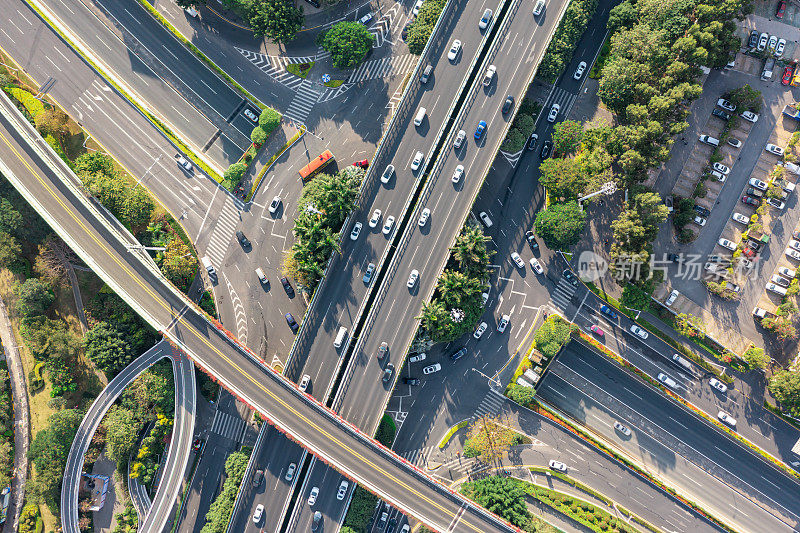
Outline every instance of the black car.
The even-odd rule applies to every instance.
[[[450,356],[453,362],[455,362],[467,354],[467,350],[465,347],[461,349],[454,353]]]
[[[285,316],[286,321],[293,333],[297,332],[299,328],[298,324],[291,313],[286,313]]]
[[[672,253],[667,255],[667,260],[671,262],[675,262],[676,263],[681,262],[681,257],[677,254]]]
[[[409,385],[419,385],[420,381],[418,378],[409,377],[405,377],[404,379],[403,377],[403,383]]]
[[[502,114],[506,114],[511,111],[512,108],[514,104],[514,98],[512,95],[508,95],[505,101],[504,102],[502,109]]]
[[[726,121],[730,120],[731,116],[731,115],[719,109],[714,109],[711,114]]]
[[[285,291],[289,297],[294,297],[295,293],[295,292],[287,277],[281,277],[280,280],[282,284]]]
[[[710,216],[710,210],[702,206],[698,205],[694,205],[693,207],[696,212],[702,216],[706,217]]]
[[[758,42],[759,36],[759,35],[758,31],[754,30],[752,30],[749,37],[748,46],[750,48],[756,48]]]
[[[382,379],[384,383],[386,383],[390,381],[393,375],[395,369],[394,365],[390,363],[385,367]]]
[[[530,230],[526,232],[526,239],[533,252],[537,252],[539,249],[539,245],[532,230]]]
[[[528,151],[532,151],[535,149],[538,139],[538,134],[534,133],[532,133],[529,138],[527,146]]]
[[[549,140],[544,142],[542,148],[540,152],[540,157],[542,160],[547,159],[550,155],[552,148],[552,142]]]
[[[569,270],[565,269],[562,274],[565,279],[574,286],[578,286],[579,282],[578,278]]]
[[[407,35],[409,27],[411,24],[412,23],[407,23],[403,28],[401,32],[401,39],[405,42],[407,38]]]
[[[247,249],[251,247],[251,243],[248,238],[244,235],[242,231],[238,230],[240,231],[236,231],[236,237],[240,244],[243,248]]]

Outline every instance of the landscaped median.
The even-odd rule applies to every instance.
[[[525,356],[518,366],[505,390],[506,396],[523,405],[532,399],[535,394],[535,389],[549,365],[564,346],[569,342],[571,333],[577,326],[569,323],[562,317],[556,314],[551,314],[537,330],[533,340]]]
[[[465,427],[469,424],[470,420],[468,419],[462,421],[451,427],[438,443],[438,448],[443,449],[454,435],[459,430]]]

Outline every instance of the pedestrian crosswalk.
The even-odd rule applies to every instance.
[[[558,120],[563,120],[569,111],[574,101],[577,97],[577,95],[569,92],[559,87],[555,87],[547,100],[541,113],[546,114],[551,108],[553,104],[559,104],[560,108],[559,113]]]
[[[400,453],[400,456],[407,460],[410,463],[416,466],[422,466],[424,463],[426,458],[434,447],[433,446],[429,446],[421,449],[417,449],[404,452]]]
[[[234,441],[239,442],[245,429],[245,421],[239,417],[228,414],[221,411],[217,410],[212,423],[211,432]]]
[[[551,298],[554,304],[564,310],[569,306],[572,298],[577,290],[577,288],[568,282],[562,277],[557,283],[555,291],[551,292]]]
[[[314,61],[314,57],[311,56],[305,57],[300,56],[294,57],[270,56],[236,47],[237,52],[238,51],[257,68],[278,82],[292,89],[297,90],[304,80],[297,76],[288,72],[285,68],[287,64],[294,63],[304,63]]]
[[[211,259],[212,263],[217,269],[221,268],[223,259],[234,234],[236,225],[239,219],[239,213],[234,203],[231,199],[227,199],[218,218],[210,239],[206,249],[206,255]]]
[[[499,394],[492,391],[489,391],[479,405],[473,416],[475,418],[480,418],[484,416],[490,417],[494,417],[498,415],[502,409],[504,402],[503,397]]]
[[[403,54],[405,55],[393,56],[368,61],[364,63],[349,76],[347,83],[356,83],[367,80],[394,76],[400,74],[404,74],[413,70],[419,57],[412,54]]]
[[[320,95],[314,84],[307,80],[303,80],[284,114],[285,117],[300,124],[304,124],[311,110],[317,102]]]

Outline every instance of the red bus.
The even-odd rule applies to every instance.
[[[318,172],[335,159],[333,155],[328,149],[315,158],[308,164],[299,170],[302,181],[308,181]]]

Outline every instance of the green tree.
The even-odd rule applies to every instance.
[[[569,341],[570,335],[570,325],[557,315],[552,315],[538,328],[534,336],[534,342],[536,349],[548,358],[554,357],[565,344]]]
[[[764,349],[753,346],[750,346],[742,355],[743,359],[751,369],[765,369],[769,361],[769,356],[765,354]]]
[[[271,0],[267,1],[250,1],[248,13],[248,22],[256,37],[265,36],[275,43],[286,43],[294,39],[297,33],[301,29],[304,18],[302,8],[296,7],[294,2],[286,0]]]
[[[359,485],[355,486],[351,500],[351,503],[343,522],[344,526],[340,532],[345,532],[346,529],[350,529],[353,533],[366,531],[370,519],[378,502],[378,498]]]
[[[31,495],[35,501],[43,501],[48,498],[54,498],[58,496],[69,450],[83,416],[81,412],[75,409],[66,409],[53,413],[48,417],[47,426],[36,433],[28,451],[28,456],[36,469],[36,475],[34,482],[30,483]]]
[[[552,204],[537,214],[535,223],[536,233],[544,239],[545,243],[549,248],[556,249],[571,246],[577,243],[584,228],[586,216],[579,208],[576,200],[561,204]]]
[[[267,106],[261,113],[259,117],[259,127],[268,135],[272,133],[280,124],[281,120],[281,114],[275,110]]]
[[[679,334],[688,338],[703,338],[705,335],[706,327],[702,319],[693,315],[685,313],[676,314],[674,321],[674,328]]]
[[[22,216],[19,212],[5,196],[0,201],[0,231],[16,236],[22,225]]]
[[[778,316],[774,317],[766,317],[761,320],[761,325],[776,334],[779,338],[784,339],[793,338],[797,337],[797,332],[791,319],[786,316]]]
[[[485,462],[491,462],[501,458],[511,447],[519,442],[520,438],[516,432],[502,424],[499,419],[480,418],[470,424],[467,434],[467,438],[464,445],[464,457],[479,457]]]
[[[22,249],[17,239],[8,233],[0,230],[0,268],[7,268],[18,261],[22,253]]]
[[[565,120],[556,124],[553,128],[552,138],[553,146],[553,151],[555,156],[562,156],[571,154],[577,150],[580,144],[584,134],[583,126],[578,122],[571,120]]]
[[[123,369],[129,364],[133,357],[130,345],[118,330],[107,322],[102,321],[97,323],[84,335],[83,342],[86,356],[104,372],[114,375]]]
[[[353,68],[362,62],[373,45],[374,37],[362,23],[343,21],[336,24],[321,37],[321,47],[331,53],[332,60],[334,67],[341,69]]]
[[[53,303],[55,299],[54,293],[50,287],[37,278],[28,278],[21,284],[17,288],[15,292],[17,297],[16,308],[20,316],[24,318],[29,318],[42,315],[46,312]]]
[[[223,175],[223,186],[229,190],[233,190],[238,185],[247,169],[247,166],[243,163],[237,162],[230,165]]]
[[[733,90],[726,94],[726,98],[739,109],[742,111],[747,110],[757,113],[761,110],[762,99],[761,92],[752,88],[749,84],[745,84],[744,86]]]
[[[79,176],[101,174],[111,175],[115,173],[114,164],[113,159],[106,154],[101,152],[86,152],[78,157],[75,161],[75,171]]]
[[[190,249],[182,239],[178,236],[174,236],[167,244],[162,263],[161,268],[167,278],[178,287],[187,289],[197,270],[197,263]]]
[[[134,187],[124,196],[119,214],[121,222],[130,228],[141,228],[147,225],[150,220],[154,207],[153,202],[148,192],[143,187]]]
[[[445,0],[425,0],[420,9],[419,14],[412,22],[408,29],[406,42],[410,53],[417,55],[421,54],[445,5]]]
[[[507,388],[506,394],[511,400],[516,402],[521,405],[526,406],[530,406],[535,398],[535,390],[532,388],[523,386],[513,383]]]
[[[782,407],[794,417],[800,417],[800,372],[788,370],[781,370],[772,376],[769,381],[768,387],[770,392],[775,399],[780,402]]]
[[[226,478],[220,493],[212,503],[205,517],[206,523],[201,530],[201,533],[225,533],[231,516],[234,501],[249,460],[249,455],[241,450],[230,454],[225,463],[225,470]]]
[[[611,34],[622,28],[630,28],[636,23],[639,15],[634,5],[630,0],[626,0],[611,9],[607,26]]]
[[[623,289],[622,295],[620,299],[621,304],[631,309],[642,311],[647,311],[650,309],[651,295],[632,283],[626,283]]]
[[[489,476],[481,479],[464,483],[459,491],[483,507],[501,517],[517,527],[521,527],[528,523],[531,515],[526,506],[526,493],[521,482],[509,477]]]
[[[591,178],[579,165],[577,159],[569,158],[548,158],[539,165],[541,174],[539,182],[557,201],[563,201],[569,199],[575,199],[586,191]]]
[[[137,417],[143,421],[154,420],[156,412],[170,417],[174,411],[175,399],[175,393],[172,366],[168,364],[156,364],[149,370],[144,372],[123,391],[120,402],[121,406],[135,413]]]
[[[396,425],[392,416],[387,413],[381,419],[375,435],[375,439],[386,447],[391,447],[396,433]]]
[[[257,126],[252,130],[250,138],[253,143],[260,146],[265,142],[268,136],[266,132],[262,128]]]
[[[126,465],[131,453],[135,450],[138,432],[142,423],[133,411],[116,405],[111,407],[106,416],[103,423],[106,428],[106,453],[110,460],[115,461],[118,467]]]

